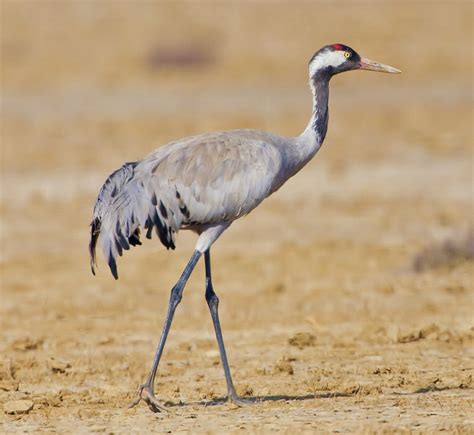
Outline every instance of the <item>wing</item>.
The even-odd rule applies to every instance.
[[[280,137],[255,130],[234,130],[234,131],[214,133],[192,137],[164,146],[148,156],[138,165],[137,172],[144,174],[142,178],[150,179],[149,188],[158,193],[164,191],[175,192],[176,203],[174,209],[182,210],[182,225],[210,224],[223,221],[232,221],[248,213],[254,208],[275,189],[282,167],[282,156],[278,145]]]

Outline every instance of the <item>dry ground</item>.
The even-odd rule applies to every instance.
[[[27,399],[35,406],[28,413],[16,415],[0,412],[4,432],[104,432],[283,433],[399,431],[473,433],[473,332],[472,240],[466,239],[472,228],[472,8],[471,2],[314,2],[204,3],[1,1],[1,270],[0,402]],[[289,135],[301,132],[309,115],[306,62],[314,50],[329,42],[346,42],[365,55],[403,69],[401,77],[355,72],[332,80],[330,131],[323,149],[305,169],[249,216],[234,224],[213,248],[215,287],[221,298],[221,316],[231,364],[239,393],[259,399],[255,405],[238,409],[222,402],[225,384],[203,293],[203,270],[201,264],[190,281],[177,312],[157,380],[157,393],[169,404],[170,414],[151,414],[145,406],[127,409],[149,368],[165,314],[169,291],[192,251],[195,236],[181,232],[177,252],[165,252],[156,239],[129,253],[119,262],[120,280],[115,283],[102,261],[97,278],[90,276],[87,254],[88,225],[95,196],[105,177],[123,162],[138,159],[160,144],[192,133],[250,126]]]

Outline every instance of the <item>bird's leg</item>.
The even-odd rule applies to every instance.
[[[205,252],[206,289],[205,296],[211,315],[215,331],[226,380],[228,393],[228,400],[237,405],[241,406],[250,403],[238,396],[234,387],[228,362],[223,339],[219,318],[218,309],[219,300],[213,289],[212,283],[210,259],[210,249]]]
[[[201,251],[195,250],[192,256],[178,281],[171,291],[170,299],[166,318],[161,336],[153,361],[151,370],[145,383],[139,388],[138,398],[129,406],[134,408],[142,399],[146,402],[151,410],[154,412],[166,411],[166,408],[159,402],[154,393],[154,382],[157,370],[164,347],[176,308],[182,298],[182,294],[186,283],[201,255]]]

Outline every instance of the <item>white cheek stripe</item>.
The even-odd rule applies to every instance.
[[[310,78],[316,73],[316,71],[329,66],[336,67],[342,64],[346,59],[344,56],[344,51],[338,51],[334,51],[326,52],[319,54],[311,63],[309,68]]]

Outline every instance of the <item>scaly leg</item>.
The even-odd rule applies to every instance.
[[[182,298],[183,290],[188,279],[202,254],[196,249],[193,254],[176,285],[172,288],[167,315],[160,340],[155,354],[151,370],[145,383],[139,389],[138,397],[130,406],[130,408],[136,406],[141,400],[145,401],[153,412],[167,411],[166,409],[155,396],[154,391],[154,382],[157,370],[164,347],[176,308]]]
[[[219,300],[213,289],[212,283],[210,257],[210,250],[208,249],[205,253],[206,286],[206,291],[205,295],[210,311],[215,331],[226,380],[228,393],[228,400],[237,405],[241,406],[252,402],[247,401],[239,397],[235,391],[227,358],[218,314],[218,308]]]

